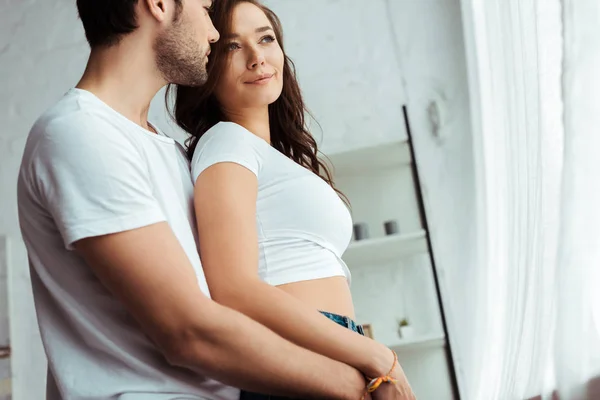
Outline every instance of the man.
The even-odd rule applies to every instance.
[[[193,191],[188,162],[182,147],[146,121],[151,98],[166,84],[202,85],[205,80],[210,43],[219,39],[208,14],[211,0],[77,0],[77,7],[92,51],[82,80],[41,117],[30,131],[18,179],[18,200],[21,229],[28,251],[38,321],[49,363],[47,399],[88,399],[159,400],[174,399],[237,399],[241,388],[257,392],[308,398],[361,398],[366,381],[356,370],[291,344],[245,316],[211,301],[199,260],[192,203]]]

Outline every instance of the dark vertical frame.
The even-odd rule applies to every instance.
[[[454,398],[460,400],[460,396],[453,355],[450,343],[439,281],[430,235],[429,227],[424,205],[424,201],[415,153],[412,134],[409,119],[407,107],[403,105],[403,115],[406,129],[413,168],[411,168],[413,179],[415,183],[417,200],[421,223],[426,232],[427,245],[433,272],[434,279],[439,309],[441,314],[442,323],[445,337],[445,348],[448,367],[451,377],[451,381]]]

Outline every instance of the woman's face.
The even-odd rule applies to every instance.
[[[223,109],[229,111],[266,106],[274,102],[281,95],[283,83],[284,54],[276,38],[270,22],[262,10],[254,5],[243,1],[235,7],[232,20],[232,33],[222,38],[226,49],[228,59],[221,80],[217,85],[215,94]]]

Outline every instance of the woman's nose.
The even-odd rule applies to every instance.
[[[257,68],[257,67],[265,64],[265,59],[264,55],[260,52],[255,51],[252,55],[249,60],[248,67],[249,69],[253,69]]]

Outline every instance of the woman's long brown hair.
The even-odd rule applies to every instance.
[[[294,63],[285,53],[283,45],[283,33],[280,21],[276,14],[256,0],[219,0],[214,2],[212,16],[213,24],[222,37],[231,32],[233,11],[238,4],[244,2],[251,3],[263,11],[272,25],[276,38],[284,53],[283,88],[281,95],[275,102],[269,105],[269,120],[271,132],[271,145],[280,152],[300,165],[308,169],[326,181],[343,199],[348,205],[348,200],[334,185],[331,174],[326,164],[318,158],[317,143],[306,127],[305,115],[310,115],[304,103],[296,76]],[[208,78],[206,84],[200,87],[191,87],[170,85],[167,92],[167,103],[169,107],[169,99],[175,92],[175,104],[170,110],[171,115],[178,125],[191,135],[186,142],[188,158],[191,158],[199,139],[212,127],[219,122],[228,120],[221,110],[214,93],[217,85],[227,65],[226,43],[222,40],[211,46],[211,57],[207,66]]]

